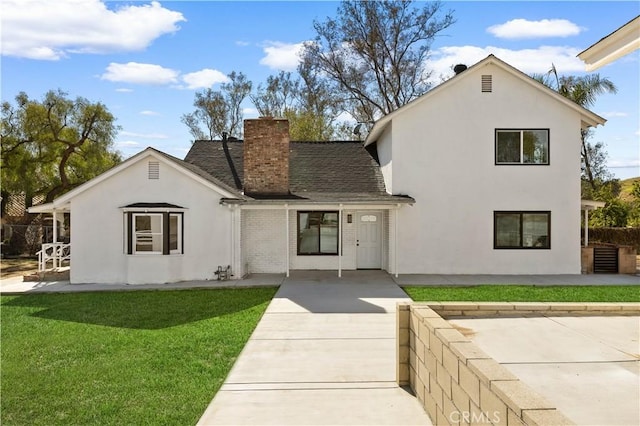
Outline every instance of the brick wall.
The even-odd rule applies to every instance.
[[[289,193],[289,124],[287,119],[261,118],[244,120],[244,193],[251,194],[280,195]]]
[[[245,273],[284,273],[286,269],[286,257],[287,239],[285,233],[285,210],[242,210],[241,222],[242,248]]]

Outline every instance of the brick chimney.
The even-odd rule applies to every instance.
[[[244,121],[244,192],[249,195],[253,194],[268,195],[284,195],[289,193],[289,124],[287,119],[277,119],[270,117],[263,117],[258,119],[248,119]]]

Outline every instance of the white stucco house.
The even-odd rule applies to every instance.
[[[230,265],[234,279],[250,273],[287,273],[299,269],[349,270],[380,269],[397,274],[580,274],[580,129],[605,123],[603,118],[566,99],[492,55],[376,122],[364,142],[290,142],[287,120],[269,118],[245,120],[245,140],[196,141],[183,161],[150,148],[50,203],[32,208],[31,212],[71,212],[71,281],[77,283],[156,283],[215,278],[217,267]]]

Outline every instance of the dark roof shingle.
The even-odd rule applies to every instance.
[[[290,192],[299,198],[319,200],[388,200],[391,196],[386,192],[380,167],[363,146],[361,142],[353,141],[344,142],[291,142],[289,160],[289,182]],[[243,181],[243,142],[238,140],[227,141],[228,150],[226,154],[221,141],[200,141],[193,144],[184,161],[195,166],[229,186],[242,190],[240,186]]]

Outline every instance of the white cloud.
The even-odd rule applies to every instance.
[[[249,107],[242,109],[243,115],[247,118],[251,118],[258,117],[259,114],[257,109]]]
[[[73,53],[103,53],[137,51],[145,49],[156,39],[164,34],[173,33],[179,30],[177,23],[186,20],[181,13],[164,8],[156,1],[142,5],[122,5],[110,10],[101,0],[2,0],[2,54],[41,60],[58,60]]]
[[[208,88],[217,83],[223,83],[229,81],[228,77],[220,71],[211,69],[204,69],[202,70],[182,75],[182,80],[186,83],[188,89]]]
[[[452,67],[458,64],[464,64],[470,66],[492,54],[523,72],[528,74],[537,73],[547,73],[553,63],[561,74],[584,71],[584,63],[575,56],[580,52],[576,48],[561,46],[542,46],[536,49],[513,50],[489,46],[483,48],[475,46],[450,46],[438,49],[432,53],[431,57],[427,62],[427,69],[432,70],[431,82],[438,82],[440,77],[449,77],[453,75]]]
[[[116,92],[125,93],[129,93],[133,92],[133,89],[127,88],[119,88],[115,89]]]
[[[250,45],[250,42],[239,40],[234,43],[238,46],[245,47]]]
[[[263,51],[267,55],[260,60],[260,65],[265,65],[273,69],[287,71],[294,71],[297,67],[300,61],[300,55],[303,49],[304,43],[292,43],[273,42],[269,41],[264,44]]]
[[[148,133],[146,134],[142,133],[138,133],[126,131],[121,131],[119,135],[137,138],[150,139],[168,139],[168,136],[163,134],[157,133]]]
[[[531,21],[524,19],[513,19],[502,24],[494,25],[486,29],[488,32],[499,38],[512,39],[526,39],[556,37],[565,37],[578,35],[583,30],[579,26],[565,19],[544,19],[537,21]]]
[[[140,111],[141,116],[142,115],[149,116],[158,116],[161,114],[155,111],[149,110],[142,110],[144,111]]]
[[[177,82],[178,71],[153,64],[146,64],[134,62],[130,62],[125,64],[117,63],[110,63],[105,72],[100,79],[116,82],[122,82],[140,84],[149,84],[162,85]]]
[[[127,141],[122,141],[116,142],[116,146],[120,148],[127,148],[140,146],[140,143],[135,141],[129,140],[125,140]]]
[[[621,117],[627,117],[628,115],[629,114],[625,112],[613,111],[609,111],[611,112],[606,112],[599,114],[606,118]]]
[[[610,168],[629,168],[636,167],[636,168],[640,167],[640,160],[638,159],[623,158],[621,159],[613,159],[607,162],[607,167]]]

